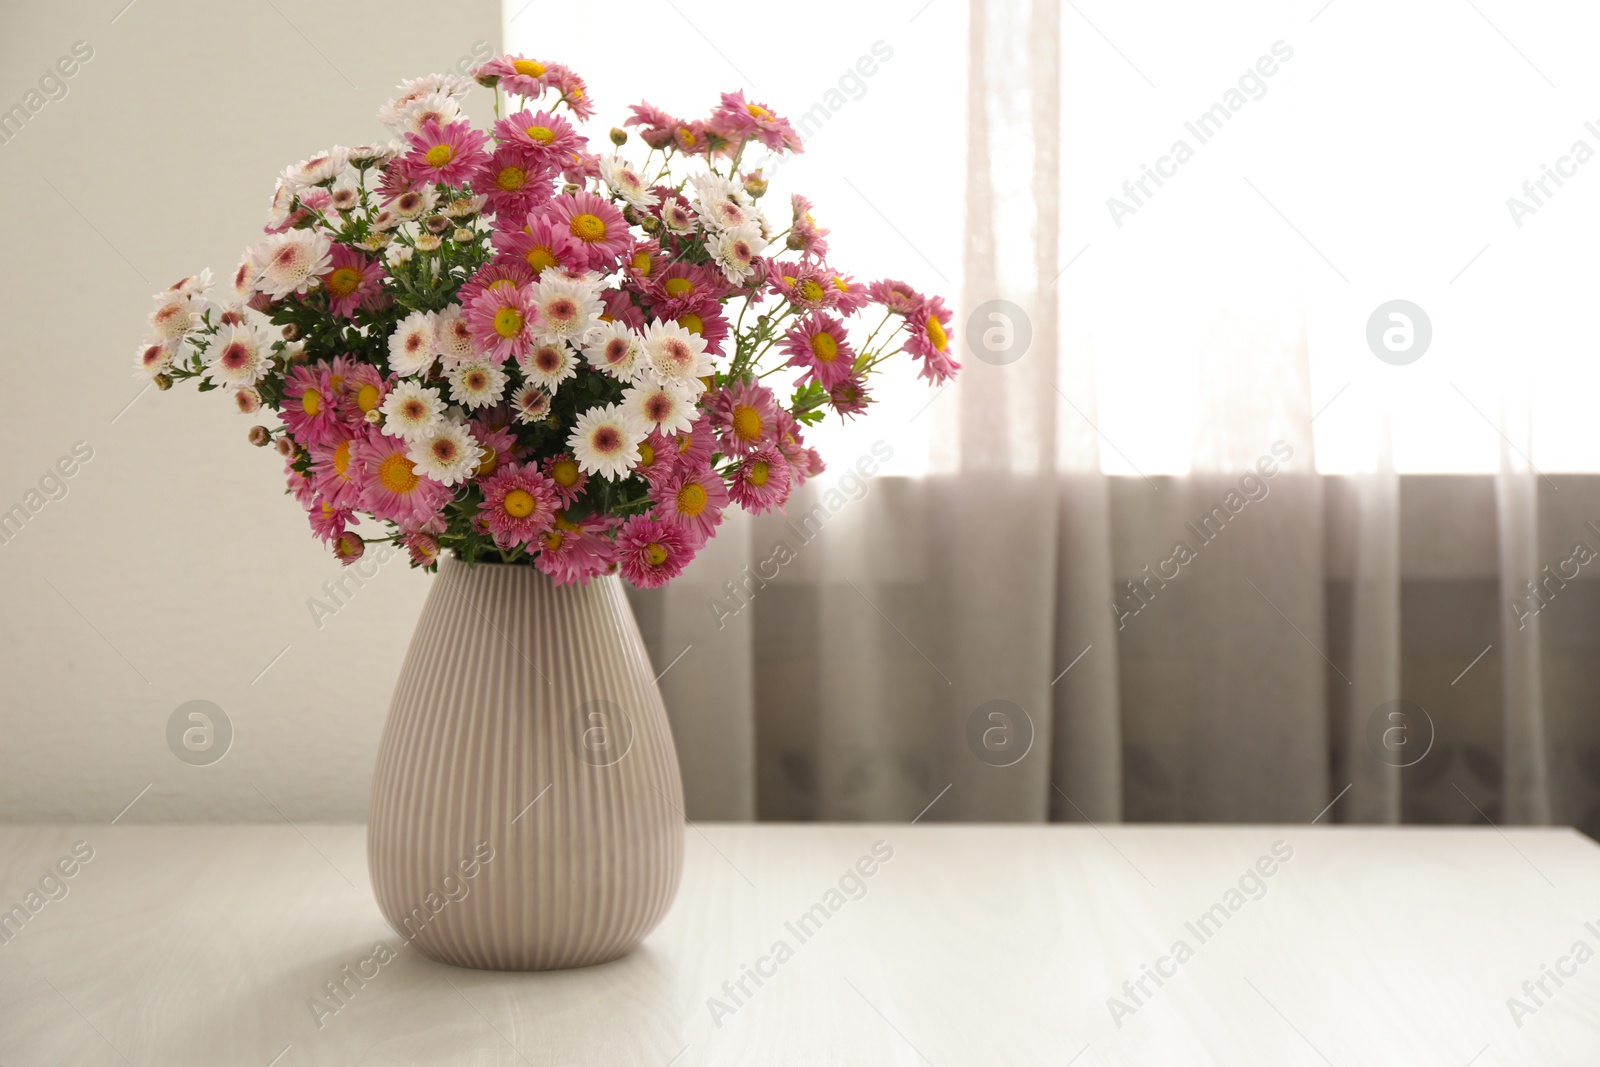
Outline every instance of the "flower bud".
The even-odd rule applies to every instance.
[[[436,234],[440,234],[453,227],[453,223],[447,216],[440,214],[436,214],[426,219],[424,224],[430,233]]]
[[[786,238],[785,245],[786,248],[792,250],[799,250],[806,247],[805,237],[792,233]]]
[[[646,215],[641,217],[638,223],[642,229],[648,233],[655,233],[660,227],[660,220],[656,216],[650,215]]]
[[[476,237],[476,232],[472,229],[463,227],[455,230],[452,235],[452,238],[455,242],[464,244],[474,241]]]
[[[252,387],[246,387],[238,390],[235,394],[235,401],[239,411],[246,414],[253,413],[260,409],[262,401],[259,391]]]
[[[569,182],[562,185],[562,193],[566,195],[573,195],[580,191],[580,186]]]
[[[611,142],[615,145],[620,147],[626,143],[628,139],[628,133],[619,127],[613,127],[610,131],[609,135]]]
[[[298,339],[300,335],[300,331],[297,325],[291,322],[284,325],[280,331],[284,340],[292,342]]]
[[[283,436],[276,439],[274,443],[278,453],[285,458],[289,458],[295,453],[295,445],[292,439],[287,436]]]
[[[156,374],[153,380],[159,391],[165,391],[170,389],[173,383],[171,378],[166,373]]]
[[[743,188],[754,200],[763,196],[768,190],[768,183],[759,170],[743,176]]]
[[[345,532],[335,540],[332,547],[335,556],[341,563],[348,565],[361,558],[364,553],[365,542],[359,535],[352,532]]]
[[[247,438],[250,443],[258,447],[265,447],[271,443],[272,437],[268,428],[262,425],[257,425],[250,428]]]

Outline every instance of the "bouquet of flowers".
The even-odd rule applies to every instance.
[[[726,93],[707,119],[684,120],[642,102],[625,122],[648,151],[637,165],[618,153],[633,137],[616,127],[598,152],[579,129],[594,112],[583,81],[566,66],[504,55],[464,77],[438,74],[410,81],[378,113],[396,140],[324,152],[284,169],[273,194],[263,240],[246,251],[228,283],[214,286],[208,270],[159,293],[137,366],[162,389],[192,378],[201,390],[228,389],[241,413],[274,412],[279,426],[254,425],[248,439],[282,454],[290,492],[306,509],[312,530],[347,564],[376,542],[406,546],[413,566],[432,567],[445,548],[463,560],[531,564],[561,585],[616,571],[639,588],[659,586],[683,570],[734,504],[755,513],[782,508],[793,488],[824,469],[802,434],[830,411],[852,418],[871,404],[868,376],[903,351],[934,384],[954,375],[945,303],[891,279],[866,284],[826,264],[827,234],[798,194],[782,231],[757,205],[768,189],[759,169],[740,173],[743,152],[757,141],[775,154],[802,150],[790,123],[739,93]],[[475,82],[494,91],[496,122],[488,134],[466,120],[460,104]],[[846,324],[869,306],[883,315],[865,339],[853,340]]]

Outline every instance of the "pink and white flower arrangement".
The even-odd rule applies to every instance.
[[[770,220],[759,205],[768,188],[760,171],[739,171],[747,146],[798,153],[801,143],[787,120],[738,93],[725,93],[707,118],[687,120],[641,102],[625,122],[647,149],[642,159],[625,151],[631,135],[615,127],[596,152],[581,128],[595,111],[582,78],[563,65],[504,55],[477,68],[475,82],[494,91],[496,120],[489,132],[473,128],[461,106],[474,81],[440,74],[410,81],[378,112],[391,141],[328,151],[283,169],[271,199],[264,240],[247,249],[230,282],[213,295],[209,270],[159,293],[135,362],[161,389],[192,378],[200,390],[228,389],[241,413],[273,412],[278,426],[252,426],[248,438],[285,456],[288,492],[304,507],[312,533],[348,564],[378,541],[406,547],[413,566],[432,568],[444,549],[465,560],[533,565],[561,585],[615,572],[637,587],[657,587],[683,571],[734,506],[756,514],[782,508],[793,489],[823,469],[802,433],[831,412],[853,418],[870,404],[869,376],[900,352],[934,385],[955,375],[946,304],[892,278],[864,284],[826,263],[827,241],[805,196],[792,195],[785,218]],[[864,338],[851,335],[851,321],[871,306],[882,316]]]

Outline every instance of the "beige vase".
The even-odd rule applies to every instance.
[[[397,684],[378,754],[369,822],[368,861],[375,894],[387,921],[424,955],[448,964],[485,969],[536,970],[578,967],[615,959],[637,945],[667,913],[679,885],[684,845],[682,786],[674,745],[651,665],[619,579],[610,577],[561,588],[529,566],[466,563],[442,557]]]

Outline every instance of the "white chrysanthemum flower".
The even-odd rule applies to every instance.
[[[269,204],[266,220],[266,227],[270,230],[279,228],[287,222],[293,206],[294,192],[280,177],[276,185]]]
[[[735,228],[713,233],[706,242],[707,251],[728,281],[736,285],[743,285],[755,271],[755,259],[767,245],[767,241],[762,237],[756,224],[752,222]]]
[[[601,176],[609,188],[628,203],[638,209],[647,209],[657,205],[659,197],[651,191],[649,183],[617,154],[600,159],[599,166]]]
[[[695,228],[694,215],[681,199],[674,197],[662,206],[661,217],[664,225],[668,231],[676,233],[691,233]]]
[[[480,214],[487,201],[486,195],[480,195],[458,197],[454,199],[439,212],[453,219],[466,219]]]
[[[693,202],[696,212],[707,228],[714,230],[735,229],[756,221],[754,205],[742,188],[726,178],[709,173],[694,176],[691,180],[696,192]]]
[[[151,341],[141,345],[135,355],[136,375],[152,379],[170,368],[179,346],[174,342]]]
[[[470,409],[477,409],[498,403],[509,381],[508,375],[497,366],[486,361],[468,361],[459,363],[445,374],[450,384],[450,395],[452,400]]]
[[[649,369],[656,381],[663,382],[675,381],[693,385],[694,396],[705,388],[699,379],[713,372],[712,357],[707,353],[705,340],[677,323],[657,321],[648,325],[644,335],[644,347]]]
[[[331,181],[345,169],[349,151],[339,146],[284,168],[282,182],[294,192]]]
[[[410,440],[430,432],[444,421],[445,404],[437,390],[411,381],[400,381],[389,393],[379,409],[384,417],[383,431],[386,435]]]
[[[399,322],[388,344],[390,369],[398,375],[407,376],[425,373],[433,366],[436,350],[436,327],[433,313],[418,310],[411,313]]]
[[[690,432],[696,415],[695,398],[689,387],[677,382],[647,383],[631,386],[624,392],[621,405],[626,415],[634,420],[637,427],[647,432],[653,428],[668,436],[681,432]]]
[[[212,340],[206,355],[207,379],[218,385],[236,389],[252,385],[264,377],[270,368],[271,354],[271,336],[263,329],[247,321],[223,327]]]
[[[325,272],[331,260],[331,244],[327,237],[314,230],[292,230],[272,235],[252,249],[251,254],[260,272],[254,282],[255,290],[275,299],[282,299],[292,294],[304,294],[314,280]]]
[[[398,126],[416,102],[435,93],[443,93],[458,98],[464,96],[474,84],[471,80],[456,74],[432,74],[408,80],[399,85],[400,94],[389,101],[379,109],[377,116],[380,121],[392,127]]]
[[[420,134],[427,121],[432,121],[442,128],[461,117],[461,105],[457,99],[443,92],[434,92],[421,97],[411,103],[399,117],[394,127],[398,132]]]
[[[483,450],[464,424],[448,420],[442,420],[426,433],[408,439],[406,456],[413,464],[417,472],[447,486],[453,486],[471,477],[482,460]]]
[[[200,318],[196,302],[183,293],[172,289],[156,295],[156,307],[147,320],[155,339],[164,342],[174,342],[182,339],[198,325]]]
[[[460,304],[453,303],[435,314],[436,327],[435,348],[447,366],[474,358],[475,354],[465,312]]]
[[[577,361],[572,351],[565,343],[558,341],[543,341],[535,345],[519,362],[528,381],[539,386],[552,395],[558,391],[560,383],[575,376],[577,371]]]
[[[592,366],[620,380],[630,381],[638,377],[642,364],[643,343],[639,335],[620,321],[605,322],[589,334],[583,349],[586,359]]]
[[[406,191],[393,199],[386,205],[403,220],[413,220],[431,213],[437,204],[438,196],[432,186],[424,186],[419,189]]]
[[[644,436],[618,406],[614,404],[591,408],[579,415],[567,441],[568,446],[582,471],[603,476],[610,480],[626,477],[631,469],[640,459],[638,447]]]
[[[538,311],[538,321],[532,326],[535,335],[544,339],[582,343],[589,331],[599,324],[603,306],[598,294],[598,285],[586,278],[576,279],[563,276],[553,271],[547,271],[530,285],[531,300]]]
[[[415,255],[415,250],[409,245],[394,243],[385,251],[385,262],[391,269],[400,268],[411,262]]]
[[[393,144],[386,145],[372,144],[363,144],[350,149],[348,155],[350,165],[371,164],[385,164],[396,155],[397,151]]]
[[[511,405],[516,414],[517,421],[524,424],[532,424],[542,420],[549,415],[551,408],[551,395],[533,384],[524,384],[512,393]]]
[[[213,274],[210,268],[205,268],[199,274],[186,277],[170,287],[170,291],[177,292],[196,300],[203,300],[209,293],[213,284]]]
[[[363,185],[362,171],[349,167],[336,179],[330,189],[330,208],[335,211],[346,212],[352,211],[359,207]]]

